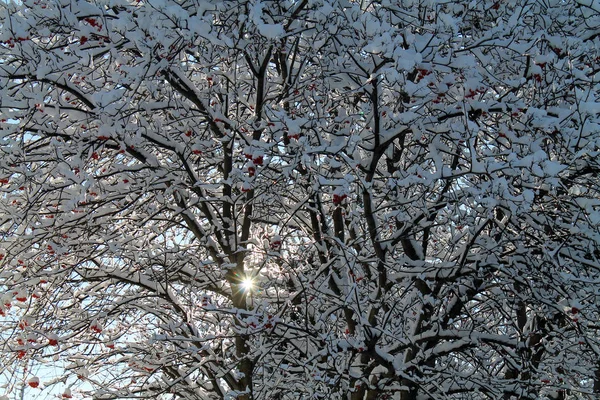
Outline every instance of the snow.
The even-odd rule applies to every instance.
[[[286,34],[285,30],[283,26],[279,24],[267,24],[263,23],[258,25],[257,27],[261,35],[262,35],[269,39],[279,39],[285,36]]]
[[[500,398],[509,390],[542,398],[558,387],[541,382],[557,374],[583,396],[591,390],[597,353],[596,310],[600,205],[597,163],[600,128],[597,75],[597,0],[545,3],[546,10],[491,0],[439,4],[426,0],[368,2],[317,0],[311,1],[175,2],[171,0],[90,2],[10,2],[0,12],[1,35],[0,122],[0,336],[3,341],[1,385],[16,387],[32,377],[17,373],[21,365],[57,365],[53,396],[71,387],[75,396],[102,397],[159,396],[170,391],[191,396],[235,398],[251,391],[255,398],[346,398],[351,390],[372,398],[375,385],[388,396],[417,380],[414,398],[434,398],[453,390],[474,398]],[[506,380],[507,368],[518,371],[535,362],[528,379]],[[241,281],[250,276],[253,284],[240,291]],[[544,356],[534,361],[530,355],[545,347]],[[107,378],[117,374],[124,380],[121,386]],[[69,360],[71,370],[61,370],[61,359]],[[245,387],[250,373],[254,387]]]

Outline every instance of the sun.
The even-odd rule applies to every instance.
[[[253,278],[249,277],[245,277],[241,282],[240,284],[242,289],[246,292],[251,292],[254,287],[255,283]]]

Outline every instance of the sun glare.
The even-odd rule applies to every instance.
[[[241,283],[241,286],[244,291],[248,292],[252,290],[254,286],[254,281],[251,277],[247,277],[243,279]]]

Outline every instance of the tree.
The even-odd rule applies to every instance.
[[[177,399],[593,399],[600,393],[599,335],[600,257],[600,104],[596,101],[600,88],[600,8],[595,0],[491,1],[209,0],[27,0],[0,4],[0,161],[1,355],[7,396],[16,396],[24,385],[67,388],[63,397]],[[53,380],[31,374],[33,365],[50,362],[63,364],[65,375]]]

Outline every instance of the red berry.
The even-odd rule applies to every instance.
[[[347,195],[346,194],[340,195],[334,194],[333,197],[333,201],[335,205],[338,205],[342,203],[347,197]]]

